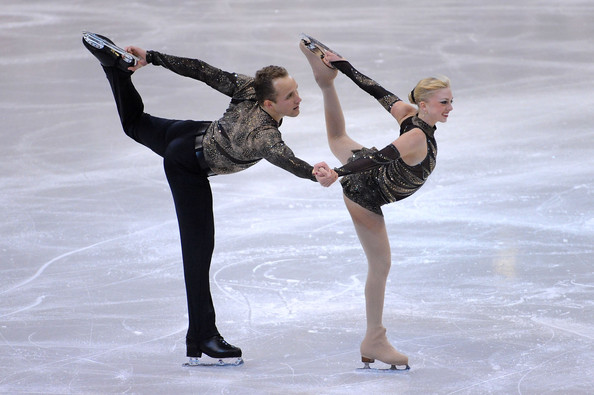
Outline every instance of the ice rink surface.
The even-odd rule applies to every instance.
[[[594,65],[594,2],[585,0],[415,1],[296,0],[292,1],[147,1],[3,0],[0,9],[0,184],[0,393],[89,394],[115,393],[158,394],[581,394],[594,393],[594,133],[592,129]],[[250,74],[268,64],[285,65],[298,82],[302,100],[300,117],[286,119],[281,128],[286,143],[304,160],[338,165],[326,145],[320,94],[298,45],[299,33],[306,32],[332,46],[358,68],[404,98],[420,78],[443,73],[452,79],[455,102],[448,124],[438,124],[438,166],[426,185],[409,199],[383,207],[392,246],[393,264],[387,291],[384,318],[390,341],[410,358],[411,371],[385,374],[360,371],[359,345],[365,330],[363,287],[366,275],[366,262],[336,184],[327,189],[295,177],[265,162],[237,175],[212,177],[218,238],[211,273],[218,326],[225,338],[243,349],[245,365],[228,368],[182,368],[187,314],[176,219],[160,158],[127,138],[121,130],[108,84],[97,62],[80,44],[83,29],[105,34],[122,46],[131,44],[176,55],[199,58],[226,70]],[[180,77],[160,67],[149,66],[133,75],[149,113],[163,117],[212,120],[221,116],[229,100],[201,83]],[[379,105],[342,75],[336,80],[350,134],[364,145],[383,147],[397,136],[397,125]]]

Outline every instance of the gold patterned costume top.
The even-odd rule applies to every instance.
[[[427,137],[427,154],[422,162],[414,166],[407,165],[400,157],[394,160],[386,161],[384,155],[377,155],[378,150],[374,147],[354,151],[348,165],[336,169],[339,175],[344,169],[351,173],[358,167],[351,164],[358,159],[360,163],[374,161],[378,164],[371,169],[346,175],[341,179],[344,194],[352,201],[373,212],[383,216],[380,206],[406,198],[418,190],[425,182],[435,167],[436,163],[437,145],[434,135],[436,128],[429,125],[419,118],[418,114],[403,120],[400,126],[400,135],[419,127]],[[346,60],[333,61],[331,64],[352,80],[355,84],[375,98],[389,113],[393,105],[401,99],[381,86],[377,82],[358,71]]]
[[[382,215],[380,206],[403,199],[413,194],[424,184],[436,165],[437,145],[434,137],[435,127],[430,126],[416,116],[405,119],[402,123],[400,130],[400,135],[418,127],[425,133],[427,140],[427,155],[420,164],[413,166],[408,165],[400,158],[370,170],[363,172],[346,175],[340,180],[344,193],[350,200],[375,213]],[[349,162],[368,156],[377,151],[375,147],[354,151]]]
[[[147,51],[147,62],[162,66],[180,75],[201,81],[232,99],[222,118],[211,123],[206,132],[200,139],[206,161],[212,172],[216,174],[228,174],[247,169],[263,159],[299,177],[317,181],[312,174],[313,167],[306,162],[296,157],[291,149],[284,143],[279,128],[280,124],[261,108],[256,99],[254,87],[254,78],[245,75],[223,71],[200,60],[163,54],[156,51]]]

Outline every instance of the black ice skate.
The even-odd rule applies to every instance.
[[[129,72],[128,68],[135,66],[139,58],[127,52],[123,49],[117,46],[109,38],[90,32],[84,31],[82,41],[84,45],[100,62],[104,67],[116,67],[121,70]]]
[[[318,56],[322,59],[324,64],[330,68],[334,69],[335,67],[331,65],[331,63],[326,60],[324,60],[326,51],[329,51],[333,53],[342,58],[343,57],[316,39],[302,32],[300,37],[305,47]]]
[[[242,364],[243,362],[241,349],[226,342],[222,336],[217,335],[200,342],[197,346],[187,345],[187,354],[189,358],[188,362],[183,364],[183,366],[237,366]],[[204,359],[202,356],[203,352],[206,356]]]

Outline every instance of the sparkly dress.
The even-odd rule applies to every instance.
[[[427,154],[421,163],[413,166],[408,165],[400,158],[362,172],[345,175],[340,180],[345,196],[354,202],[377,214],[382,215],[381,205],[391,203],[406,198],[418,190],[425,182],[435,167],[436,163],[437,145],[434,135],[436,128],[429,125],[415,115],[403,120],[400,126],[400,135],[417,128],[423,131],[427,140]],[[397,96],[386,90],[373,80],[357,71],[346,61],[338,61],[331,64],[350,78],[361,88],[373,96],[386,110],[390,111],[393,104],[400,100]],[[369,158],[377,149],[373,147],[353,151],[353,155],[349,159],[349,163],[361,158]],[[336,170],[340,176],[342,167]]]
[[[223,116],[208,127],[202,141],[206,162],[214,174],[228,174],[247,169],[263,159],[299,177],[316,181],[312,173],[313,167],[306,162],[296,157],[290,148],[284,143],[279,128],[280,124],[261,108],[256,99],[254,87],[254,78],[245,75],[223,71],[200,60],[167,55],[154,51],[148,51],[147,58],[152,64],[162,66],[180,75],[199,80],[231,98],[229,106]]]

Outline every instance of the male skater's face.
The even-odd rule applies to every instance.
[[[278,78],[273,81],[273,85],[277,93],[276,101],[272,103],[275,112],[282,118],[283,116],[296,117],[300,113],[299,105],[302,99],[300,97],[297,90],[298,86],[295,80],[290,76],[285,76],[287,77]]]

